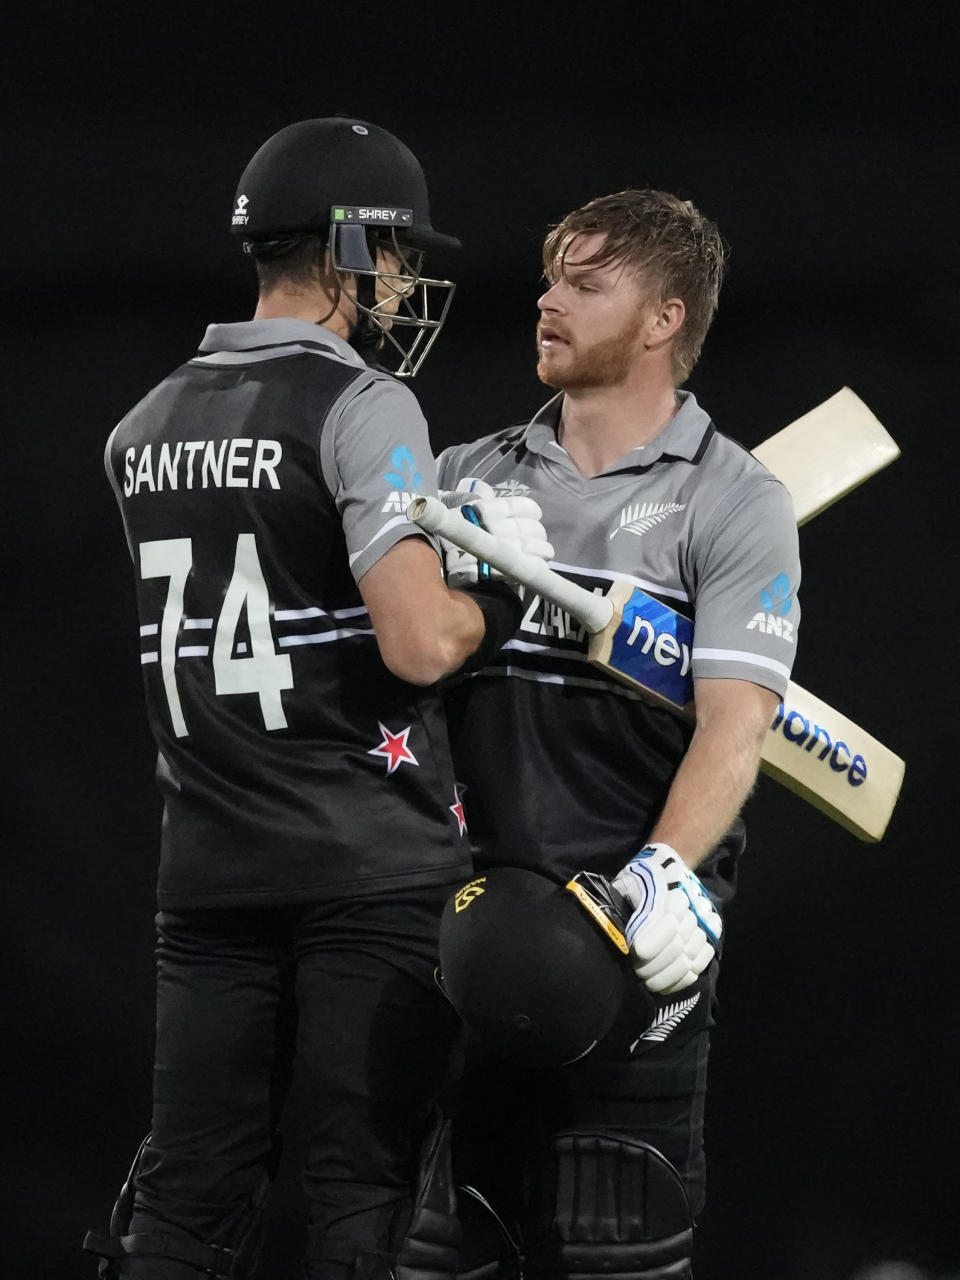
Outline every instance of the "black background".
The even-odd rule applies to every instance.
[[[532,370],[540,240],[548,224],[593,196],[629,185],[660,186],[692,199],[718,222],[733,251],[720,313],[690,385],[724,430],[751,446],[848,384],[897,438],[904,457],[802,531],[804,628],[795,676],[907,758],[906,787],[885,841],[865,846],[765,778],[749,806],[751,851],[730,925],[708,1112],[709,1204],[700,1229],[698,1280],[840,1280],[874,1259],[902,1257],[943,1275],[960,1267],[954,1203],[957,881],[949,793],[955,762],[955,402],[958,308],[956,43],[947,6],[597,5],[575,11],[544,5],[211,5],[24,5],[5,31],[6,159],[3,165],[4,565],[3,671],[6,772],[6,1110],[0,1275],[91,1275],[76,1249],[85,1226],[102,1223],[148,1118],[152,1020],[152,914],[158,814],[140,692],[132,582],[114,501],[102,473],[102,445],[113,424],[150,386],[192,353],[208,321],[246,319],[255,302],[251,272],[227,230],[236,180],[250,154],[275,130],[299,118],[340,112],[374,120],[400,135],[421,158],[431,184],[434,225],[463,239],[462,259],[440,265],[460,282],[450,321],[417,384],[438,448],[519,419],[545,398]]]

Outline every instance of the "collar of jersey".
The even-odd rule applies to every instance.
[[[345,341],[323,326],[293,318],[275,318],[209,325],[199,348],[200,355],[209,355],[218,352],[254,352],[260,350],[276,355],[276,348],[308,346],[312,348],[322,347],[335,357],[360,368],[367,367],[358,352]]]
[[[683,458],[692,461],[701,447],[705,433],[710,428],[710,417],[700,408],[692,392],[680,390],[676,393],[679,405],[678,410],[656,436],[646,444],[634,449],[600,473],[604,475],[619,471],[646,468],[663,456]],[[566,452],[558,442],[556,434],[561,412],[563,397],[562,391],[545,404],[531,420],[524,433],[525,443],[532,451],[556,460],[568,459]]]

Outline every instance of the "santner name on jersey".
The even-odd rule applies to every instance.
[[[159,443],[155,453],[153,443],[147,443],[139,451],[134,445],[125,449],[123,492],[127,498],[142,491],[157,492],[182,488],[256,488],[267,485],[275,489],[281,489],[278,469],[283,453],[281,441],[271,439],[234,438],[215,440],[191,440]]]

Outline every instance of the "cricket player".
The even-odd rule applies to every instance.
[[[424,421],[413,394],[395,376],[414,373],[443,323],[453,285],[423,275],[422,252],[457,242],[432,229],[424,172],[404,143],[370,122],[332,117],[302,121],[273,135],[253,156],[236,190],[231,227],[257,266],[260,298],[252,321],[210,325],[196,356],[160,383],[117,425],[106,447],[106,468],[120,506],[136,578],[140,655],[164,809],[159,876],[157,1028],[152,1125],[104,1234],[89,1233],[84,1247],[102,1257],[101,1275],[173,1280],[252,1275],[264,1203],[278,1155],[274,1132],[289,1073],[292,1044],[281,1035],[283,1003],[292,992],[297,1008],[296,1048],[304,1056],[314,1102],[304,1180],[310,1216],[305,1275],[323,1280],[388,1277],[406,1238],[420,1132],[444,1065],[455,1018],[433,981],[437,928],[443,902],[471,865],[437,681],[453,671],[486,664],[514,630],[522,610],[516,592],[502,584],[452,592],[444,583],[439,552],[404,516],[412,493],[436,493],[436,474]],[[532,503],[500,507],[504,529],[537,554],[550,555]]]
[[[745,834],[738,814],[756,778],[761,744],[789,678],[797,642],[799,566],[796,523],[788,492],[749,452],[721,433],[683,384],[691,374],[716,309],[726,253],[717,228],[690,203],[656,190],[630,190],[594,200],[567,216],[546,238],[537,335],[538,377],[557,392],[530,422],[445,451],[438,460],[441,489],[536,498],[556,553],[553,568],[591,590],[605,591],[613,578],[626,579],[694,622],[695,729],[587,665],[585,632],[569,615],[527,592],[520,630],[486,666],[454,684],[447,700],[456,769],[468,813],[477,874],[495,867],[525,868],[562,883],[583,869],[606,876],[637,910],[627,930],[635,969],[656,1005],[653,1025],[634,1014],[581,1060],[558,1070],[538,1072],[491,1064],[476,1045],[466,1071],[462,1114],[455,1120],[458,1178],[478,1188],[520,1235],[527,1275],[688,1276],[691,1235],[657,1238],[658,1194],[646,1204],[628,1175],[633,1151],[651,1150],[671,1168],[692,1219],[704,1201],[703,1105],[723,907],[732,895]],[[447,580],[460,583],[478,572],[472,556],[450,549]],[[677,646],[659,642],[654,651],[665,666],[684,660]]]

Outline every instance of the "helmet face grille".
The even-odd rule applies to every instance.
[[[421,367],[447,317],[456,285],[452,282],[422,276],[424,253],[403,243],[396,227],[374,233],[359,226],[332,224],[329,244],[331,261],[340,278],[342,292],[356,308],[361,348],[396,377],[413,377]]]

